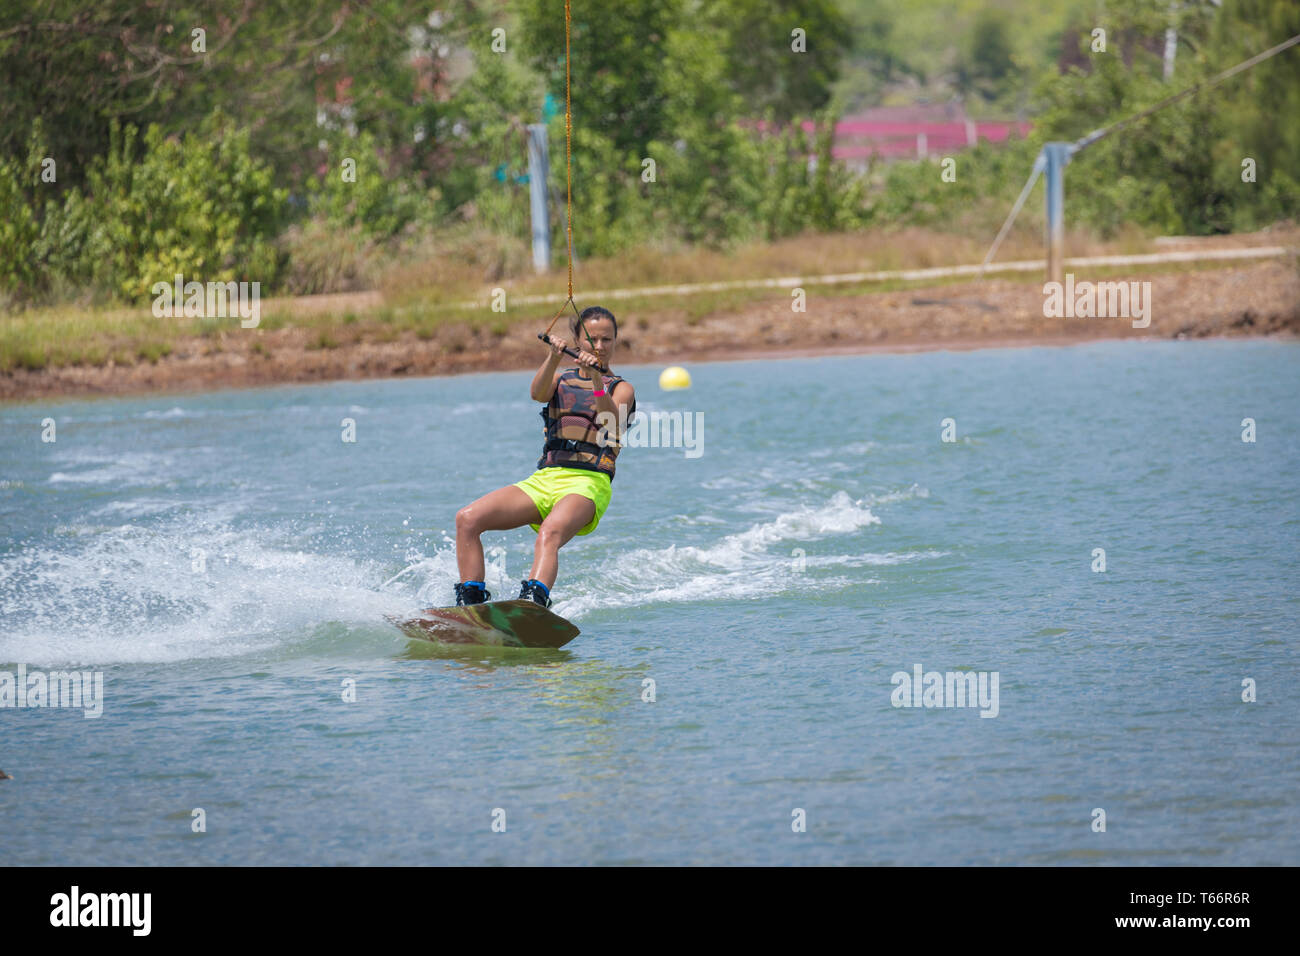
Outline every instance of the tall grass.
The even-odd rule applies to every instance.
[[[408,334],[423,341],[442,336],[448,348],[465,347],[466,335],[476,330],[499,337],[549,311],[549,306],[512,307],[506,314],[464,303],[484,300],[493,287],[506,288],[510,296],[545,295],[559,304],[567,293],[567,274],[563,266],[543,276],[534,275],[521,243],[466,230],[430,242],[424,257],[397,264],[381,275],[377,290],[347,294],[263,300],[259,329],[244,330],[236,319],[155,318],[148,306],[88,308],[68,305],[0,314],[0,371],[160,360],[189,341],[206,341],[209,349],[229,346],[269,351],[267,336],[282,330],[302,332],[296,343],[310,349],[329,349],[359,341],[397,341]],[[988,238],[949,234],[917,227],[841,234],[814,234],[720,251],[640,247],[615,257],[583,261],[575,267],[575,301],[582,308],[599,290],[920,268],[979,263],[987,250]],[[620,317],[672,312],[696,319],[770,298],[772,289],[734,289],[703,293],[647,293],[610,304]],[[1105,242],[1087,229],[1067,234],[1068,256],[1143,253],[1162,248],[1134,229]],[[1023,217],[1002,245],[997,262],[1043,257],[1042,234],[1038,224]],[[821,286],[823,295],[840,296],[904,286],[912,283]],[[1280,244],[1300,244],[1296,224],[1283,224],[1267,239]],[[1223,244],[1250,244],[1252,237],[1219,237]],[[1035,272],[1017,277],[1024,282],[1041,281]]]

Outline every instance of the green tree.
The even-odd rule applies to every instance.
[[[573,4],[571,34],[571,93],[573,122],[609,138],[619,152],[644,155],[646,144],[669,133],[664,105],[673,88],[691,79],[669,68],[667,49],[670,33],[681,21],[684,0],[621,0],[617,3],[588,2]],[[519,6],[528,61],[546,77],[547,88],[563,104],[565,93],[565,18],[562,4],[553,0],[523,0]]]
[[[962,92],[979,94],[988,100],[996,99],[1003,91],[1007,83],[1016,77],[1018,70],[1012,59],[1014,50],[1010,37],[1011,31],[1009,18],[1004,12],[994,9],[981,10],[975,21],[967,48],[964,52],[958,70],[958,85]]]
[[[840,74],[841,62],[852,46],[850,24],[833,0],[704,0],[686,27],[718,35],[727,66],[722,79],[741,100],[744,112],[753,117],[771,114],[779,125],[815,114],[830,102],[833,87]]]
[[[1216,182],[1233,200],[1232,227],[1247,230],[1283,217],[1300,217],[1300,126],[1293,119],[1300,115],[1300,48],[1294,47],[1219,86],[1207,95],[1215,110],[1227,119],[1226,134],[1218,145],[1214,159]],[[1206,61],[1219,71],[1300,33],[1300,5],[1284,0],[1240,0],[1224,5],[1212,25],[1204,47]],[[1255,160],[1256,183],[1242,181],[1242,162],[1248,158]]]
[[[1069,167],[1069,182],[1088,184],[1088,202],[1071,206],[1071,214],[1109,231],[1129,222],[1161,231],[1207,233],[1250,227],[1296,213],[1296,133],[1274,119],[1300,104],[1293,89],[1300,69],[1290,51],[1220,85],[1164,106],[1151,115],[1126,126],[1079,153]],[[1091,73],[1076,68],[1049,80],[1040,91],[1045,105],[1036,132],[1049,139],[1071,140],[1155,106],[1175,91],[1204,80],[1300,30],[1300,18],[1283,0],[1257,0],[1256,8],[1224,10],[1219,17],[1208,15],[1204,5],[1191,5],[1179,22],[1179,58],[1173,84],[1163,77],[1163,28],[1169,11],[1144,2],[1114,15],[1109,54],[1091,59]],[[1269,176],[1256,184],[1241,183],[1241,160],[1249,155]]]

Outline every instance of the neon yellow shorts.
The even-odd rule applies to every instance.
[[[596,529],[611,500],[611,480],[607,474],[589,470],[560,467],[547,467],[536,471],[526,479],[514,484],[525,492],[535,504],[541,517],[545,519],[560,499],[569,494],[577,494],[592,500],[596,507],[595,516],[586,526],[576,532],[577,535],[587,535]],[[529,524],[534,533],[539,530],[539,524]]]

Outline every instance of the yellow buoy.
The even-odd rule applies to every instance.
[[[659,378],[660,389],[669,390],[685,389],[691,387],[691,377],[685,369],[679,366],[672,366],[664,369]]]

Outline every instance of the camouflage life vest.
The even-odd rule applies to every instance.
[[[593,383],[586,381],[576,366],[564,370],[549,401],[540,411],[544,424],[545,444],[536,468],[561,467],[596,471],[608,474],[612,483],[615,472],[615,461],[621,448],[615,435],[597,423],[596,399],[593,395]],[[625,380],[616,375],[603,375],[604,389],[611,396],[616,385]],[[636,404],[634,399],[627,413],[627,421],[631,420]],[[603,434],[605,445],[599,444]]]

